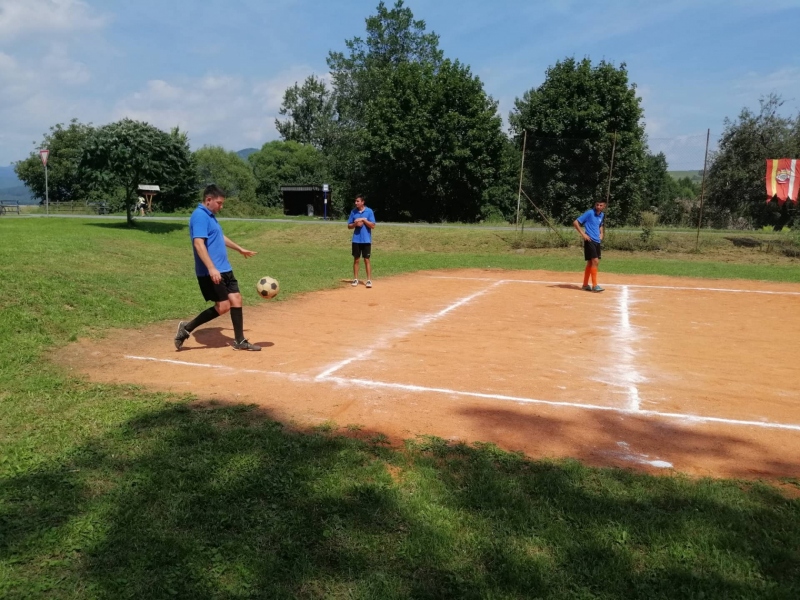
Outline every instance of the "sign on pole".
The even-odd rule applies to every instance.
[[[40,152],[40,156],[43,166],[47,166],[48,159],[49,155],[49,149],[41,149]]]

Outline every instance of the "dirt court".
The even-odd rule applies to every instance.
[[[574,457],[594,465],[613,465],[655,471],[672,469],[694,475],[766,478],[800,477],[800,385],[797,373],[800,285],[759,282],[600,274],[606,292],[597,295],[579,290],[581,274],[537,271],[462,270],[425,272],[376,280],[374,289],[349,286],[244,308],[246,336],[264,349],[256,354],[231,350],[232,329],[227,315],[198,329],[178,353],[172,344],[177,322],[162,323],[140,330],[112,331],[103,340],[81,341],[61,350],[56,360],[96,381],[140,384],[153,389],[195,394],[201,400],[259,404],[274,418],[303,427],[331,421],[340,426],[357,425],[396,441],[425,434],[468,442],[485,441],[535,457]]]

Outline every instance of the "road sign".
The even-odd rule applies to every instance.
[[[326,182],[326,184],[323,184],[323,192],[328,192],[329,190],[329,186]]]
[[[40,152],[40,157],[43,164],[46,168],[49,155],[49,149],[41,149]]]

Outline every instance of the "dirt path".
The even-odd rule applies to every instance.
[[[800,387],[797,383],[795,332],[800,331],[800,285],[742,281],[720,281],[644,276],[603,275],[604,294],[591,294],[577,289],[576,275],[538,271],[463,270],[421,273],[376,281],[373,289],[346,287],[244,309],[249,341],[264,346],[260,353],[235,352],[229,346],[233,334],[227,316],[198,329],[180,353],[172,345],[176,321],[133,331],[112,331],[104,340],[80,341],[60,351],[55,360],[97,381],[138,384],[161,390],[195,394],[201,400],[256,403],[277,418],[303,427],[329,421],[383,433],[394,440],[428,434],[465,442],[486,441],[536,457],[574,457],[595,465],[615,465],[656,471],[670,468],[696,475],[760,478],[800,475]]]

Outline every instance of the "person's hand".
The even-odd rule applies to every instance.
[[[358,218],[354,220],[354,224],[357,226],[362,226],[363,224],[363,218]]]
[[[581,235],[585,241],[591,241],[590,237],[586,234],[585,233]]]
[[[209,275],[211,278],[212,282],[216,285],[220,283],[221,281],[221,276],[220,272],[216,269],[210,269],[209,271]]]
[[[243,248],[238,251],[246,258],[248,258],[253,256],[257,254],[257,252],[248,250]]]

